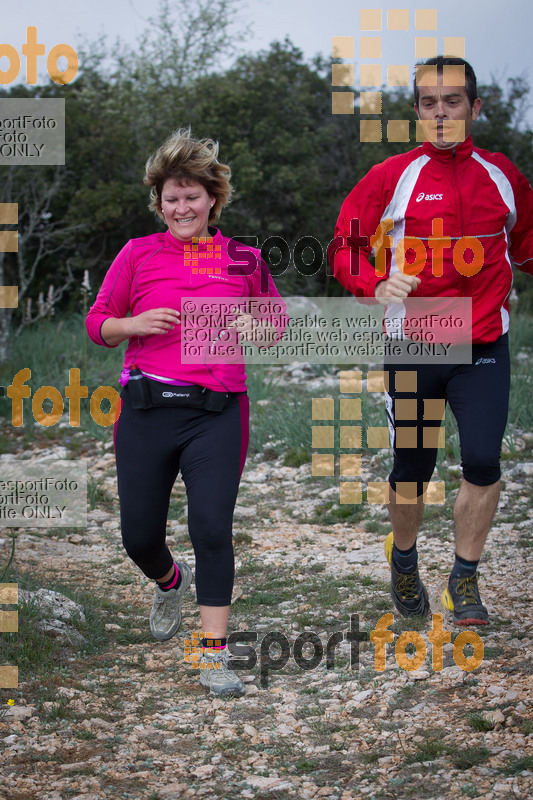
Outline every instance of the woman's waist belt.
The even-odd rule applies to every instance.
[[[242,393],[220,392],[196,385],[184,386],[169,384],[147,378],[139,369],[130,369],[130,375],[129,380],[124,389],[128,394],[133,409],[146,410],[154,407],[177,406],[193,407],[218,412],[222,411],[234,397]]]

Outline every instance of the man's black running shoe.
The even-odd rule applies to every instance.
[[[464,577],[449,578],[448,587],[441,596],[441,604],[448,610],[453,611],[453,622],[458,625],[485,625],[489,623],[488,611],[481,602],[478,586],[478,572],[473,575]]]
[[[392,560],[393,533],[391,531],[385,542],[385,553],[391,568],[391,595],[397,610],[404,617],[416,616],[425,617],[430,613],[430,605],[427,591],[419,576],[418,568],[412,573],[402,573],[397,570]]]

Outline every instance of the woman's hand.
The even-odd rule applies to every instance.
[[[228,329],[235,328],[242,341],[254,341],[254,335],[260,325],[259,321],[249,314],[239,313],[233,322],[228,325]]]
[[[130,318],[130,327],[131,331],[130,336],[144,336],[162,334],[174,329],[180,322],[180,312],[174,309],[168,308],[152,309]]]
[[[386,305],[394,303],[401,303],[411,292],[415,291],[421,279],[415,276],[407,275],[401,272],[395,272],[393,276],[385,280],[381,281],[376,285],[375,296],[379,303]]]
[[[166,333],[180,323],[180,313],[174,309],[166,308],[150,309],[134,317],[116,318],[112,317],[105,320],[101,327],[100,334],[108,346],[114,346],[134,336],[143,336]]]

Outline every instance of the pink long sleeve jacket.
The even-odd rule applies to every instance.
[[[235,307],[245,308],[245,298],[279,298],[269,303],[277,313],[272,321],[281,336],[288,320],[282,315],[285,308],[266,265],[260,255],[260,251],[223,236],[217,229],[210,228],[210,239],[191,243],[179,241],[168,231],[130,240],[117,255],[106,275],[95,302],[88,313],[86,324],[89,338],[97,344],[109,347],[101,335],[102,324],[107,319],[138,315],[150,309],[165,307],[183,311],[187,298],[221,298],[226,309],[235,298]],[[164,334],[132,337],[125,352],[124,369],[134,365],[145,373],[203,386],[216,391],[242,392],[246,390],[245,362],[225,363],[211,359],[212,343],[227,325],[227,318],[217,323],[216,318],[206,328],[205,353],[194,363],[182,363],[182,324]],[[232,330],[231,336],[238,347],[237,333]],[[258,319],[262,313],[253,313]]]

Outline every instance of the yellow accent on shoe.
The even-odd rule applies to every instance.
[[[441,601],[447,610],[453,610],[453,622],[458,625],[484,625],[489,624],[488,613],[480,598],[478,586],[478,572],[473,575],[454,578],[449,578],[447,590],[442,594]]]
[[[442,592],[441,599],[441,603],[444,608],[449,611],[454,611],[454,605],[448,587]]]
[[[384,544],[384,549],[386,558],[389,564],[391,564],[392,552],[394,541],[393,532],[391,531],[386,538]]]

